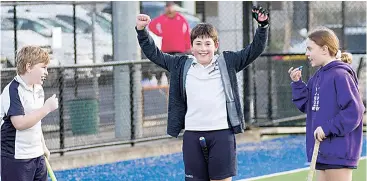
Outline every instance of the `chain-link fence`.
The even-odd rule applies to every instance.
[[[270,27],[269,44],[267,52],[298,53],[305,53],[305,41],[308,31],[320,26],[324,26],[334,30],[340,40],[340,45],[341,49],[353,53],[364,53],[366,49],[366,44],[365,40],[366,34],[366,2],[347,2],[343,1],[333,2],[311,1],[307,2],[290,1],[286,2],[253,2],[270,10]],[[360,41],[354,41],[360,38]]]
[[[168,101],[168,86],[165,74],[156,86],[143,81],[151,76],[148,69],[147,76],[141,74],[141,65],[146,65],[152,63],[145,61],[132,64],[117,62],[102,65],[54,67],[49,68],[49,75],[43,86],[46,99],[55,93],[59,100],[59,109],[46,116],[43,120],[43,129],[47,144],[51,150],[59,152],[71,149],[76,149],[91,146],[119,144],[158,138],[166,135],[166,124]],[[6,68],[1,71],[1,84],[2,89],[13,79],[16,73],[14,68]]]
[[[49,67],[49,75],[43,86],[46,99],[55,93],[59,99],[59,109],[53,112],[43,120],[43,129],[48,147],[55,152],[60,152],[77,149],[118,144],[123,144],[166,137],[166,126],[168,99],[168,84],[169,74],[156,66],[154,70],[163,71],[167,76],[163,75],[156,84],[146,81],[153,75],[150,70],[142,71],[142,67],[152,64],[147,61],[133,63],[114,62],[109,64],[84,66],[80,65],[61,67]],[[255,125],[280,125],[271,121],[283,118],[294,117],[295,120],[301,120],[305,117],[296,109],[291,100],[290,78],[287,72],[289,67],[304,66],[304,73],[303,77],[306,81],[315,69],[308,66],[306,59],[302,56],[297,59],[293,56],[272,55],[259,57],[252,65],[250,72],[250,93],[252,107],[250,111]],[[13,79],[16,74],[14,67],[1,70],[1,85],[2,89]],[[365,72],[366,64],[359,67],[359,72]],[[293,121],[290,125],[305,125]]]
[[[238,74],[240,80],[241,95],[243,98],[245,114],[247,113],[247,121],[255,125],[263,125],[276,126],[275,122],[281,122],[289,120],[289,125],[300,125],[295,121],[304,122],[305,115],[298,111],[291,101],[290,79],[287,70],[291,67],[304,66],[303,78],[306,82],[316,69],[309,66],[309,63],[304,55],[306,48],[306,40],[308,31],[320,26],[324,26],[334,30],[340,40],[340,49],[349,52],[353,54],[353,60],[352,67],[356,70],[365,70],[366,42],[366,2],[291,2],[270,2],[266,1],[256,2],[218,2],[208,2],[200,3],[197,11],[205,17],[205,21],[214,24],[218,30],[219,36],[219,50],[240,50],[251,42],[252,38],[257,27],[257,23],[252,18],[251,9],[253,5],[261,6],[269,10],[270,18],[268,45],[263,55],[259,58],[244,71]],[[365,92],[365,81],[360,75],[360,88],[363,96]]]
[[[51,56],[51,65],[88,64],[111,61],[112,55],[112,28],[111,15],[103,11],[112,3],[108,2],[80,2],[76,4],[69,2],[2,2],[1,9],[1,35],[2,39],[1,44],[1,54],[2,66],[11,67],[16,65],[14,59],[16,50],[26,45],[36,45],[47,49]]]
[[[36,29],[31,29],[45,17],[45,13],[28,13],[35,11],[40,3],[31,5],[19,4],[15,7],[11,5],[1,7],[2,13],[8,14],[1,17],[2,25],[1,35],[2,41],[2,56],[7,55],[6,60],[2,59],[3,65],[14,66],[14,50],[25,45],[24,41],[45,42],[39,46],[49,47],[55,60],[69,62],[63,66],[53,65],[49,70],[49,76],[44,85],[46,99],[54,93],[59,97],[60,107],[43,120],[43,127],[47,144],[53,152],[57,152],[109,145],[130,143],[166,137],[166,125],[168,101],[169,73],[148,61],[136,61],[135,63],[111,62],[112,50],[112,34],[104,32],[103,25],[111,30],[111,20],[100,12],[111,13],[111,3],[93,3],[87,2],[74,5],[69,3],[51,4],[55,9],[65,7],[64,12],[68,12],[46,16],[59,24],[52,26],[41,23],[47,30],[51,27],[61,27],[63,34],[62,38],[67,44],[65,49],[53,49],[52,37],[35,35]],[[365,57],[366,41],[366,25],[360,22],[366,22],[366,2],[296,2],[200,2],[202,20],[214,24],[219,34],[219,52],[226,50],[239,50],[251,42],[256,26],[251,16],[251,6],[257,4],[270,9],[270,29],[268,45],[264,54],[246,69],[238,74],[239,90],[247,123],[257,126],[277,126],[285,124],[295,126],[304,124],[305,115],[298,111],[291,101],[290,79],[287,70],[291,67],[304,66],[303,79],[307,80],[316,70],[310,67],[304,55],[305,48],[304,41],[308,30],[320,25],[328,26],[336,32],[343,43],[343,49],[353,53],[353,67],[359,75],[361,94],[365,95],[365,77],[366,61]],[[16,73],[14,68],[2,68],[1,73],[1,90],[12,80]],[[60,14],[66,19],[71,21],[60,21]],[[25,19],[33,20],[33,25],[28,24]],[[80,14],[86,9],[87,18]]]

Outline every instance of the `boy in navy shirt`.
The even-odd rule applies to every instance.
[[[1,107],[0,114],[2,118],[1,125],[1,181],[47,181],[47,172],[45,164],[44,155],[48,158],[50,153],[46,146],[41,127],[41,120],[48,114],[58,108],[58,101],[55,95],[44,101],[44,92],[42,86],[45,79],[48,74],[47,70],[47,66],[50,60],[47,52],[38,47],[32,46],[24,46],[17,54],[16,60],[17,64],[17,75],[4,89],[1,96]]]

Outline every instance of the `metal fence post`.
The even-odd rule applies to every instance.
[[[307,33],[309,33],[311,27],[310,22],[310,3],[309,1],[305,1],[306,5],[306,25]],[[305,74],[306,72],[305,77],[309,78],[309,76],[311,73],[311,66],[307,65],[307,68],[305,72],[304,70]]]
[[[112,4],[113,39],[113,57],[114,61],[128,61],[140,59],[140,50],[137,43],[135,28],[134,30],[136,16],[139,12],[139,2],[121,2],[114,1]],[[131,104],[132,94],[137,91],[137,86],[141,86],[140,83],[136,84],[131,84],[136,82],[132,77],[131,68],[127,65],[123,65],[114,67],[114,96],[115,118],[115,137],[131,140],[133,134],[132,129],[139,127],[135,126],[133,127],[132,123],[139,124],[133,115],[135,110],[133,104]],[[139,100],[138,96],[137,98],[134,98],[135,102]],[[134,132],[138,132],[135,129]]]
[[[16,61],[17,45],[18,47],[17,42],[17,20],[16,9],[16,5],[14,5],[13,10],[13,20],[14,26],[13,24],[14,32],[14,53],[15,51],[14,56],[14,66],[16,67],[17,62]]]
[[[340,43],[340,50],[344,50],[346,48],[345,44],[346,46],[345,39],[345,30],[344,32],[345,26],[345,3],[343,0],[341,3],[342,8],[341,6],[341,17],[342,25],[341,30],[342,34],[340,38],[341,42]]]
[[[77,4],[73,3],[73,37],[74,41],[73,39],[74,45],[74,64],[77,64],[77,39],[76,35],[77,37],[76,28],[77,30],[76,25],[76,5]],[[75,82],[74,91],[74,96],[77,97],[78,95],[78,88],[77,84],[78,80],[77,69],[78,68],[74,69],[74,84]]]
[[[62,156],[64,153],[63,149],[65,148],[65,143],[64,145],[65,138],[64,121],[64,108],[63,99],[64,81],[63,75],[64,71],[64,68],[62,67],[61,66],[58,70],[59,82],[59,87],[58,85],[59,93],[59,99],[58,97],[59,103],[59,136],[60,142],[59,140],[60,146],[60,151],[61,149],[60,155]]]
[[[93,4],[92,23],[92,48],[93,60],[93,64],[97,63],[96,62],[96,34],[95,30],[96,24],[96,19],[97,7],[96,3]],[[95,94],[94,97],[97,100],[99,100],[99,91],[98,76],[98,72],[99,72],[97,68],[93,68],[92,70],[93,76],[93,89]]]
[[[272,74],[273,70],[272,61],[271,57],[267,57],[267,62],[268,66],[267,64],[268,74],[268,107],[267,116],[269,120],[272,120],[273,118],[273,111],[272,106],[273,108],[272,93]]]

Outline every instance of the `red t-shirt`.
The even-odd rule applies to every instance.
[[[170,18],[165,14],[158,17],[152,20],[149,26],[150,31],[151,31],[158,36],[162,37],[162,45],[161,50],[166,53],[173,52],[178,52],[182,53],[186,52],[191,49],[190,36],[190,31],[188,23],[186,19],[185,19],[181,14],[177,13],[173,18]]]

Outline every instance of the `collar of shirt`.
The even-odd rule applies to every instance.
[[[208,65],[205,66],[199,63],[198,63],[197,59],[193,56],[190,56],[193,58],[192,67],[194,67],[198,66],[205,69],[209,68],[216,65],[215,64],[215,63],[217,59],[219,56],[220,55],[214,55],[211,61]]]
[[[19,76],[21,75],[16,75],[15,80],[25,88],[26,90],[34,92],[33,91],[34,85],[33,87],[33,88],[32,88],[24,82],[24,80]]]

